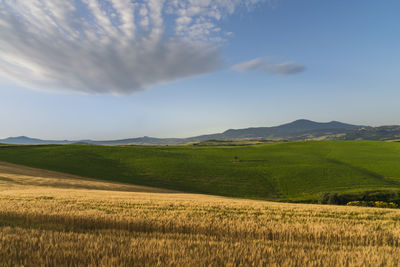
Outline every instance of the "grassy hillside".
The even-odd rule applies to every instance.
[[[0,160],[15,163],[88,177],[191,192],[248,198],[303,201],[317,199],[320,192],[343,192],[385,189],[400,189],[400,143],[352,141],[325,141],[323,142],[297,142],[266,144],[254,146],[222,147],[192,147],[188,146],[166,147],[145,147],[141,146],[123,147],[88,146],[84,145],[12,147],[1,147],[0,152]]]

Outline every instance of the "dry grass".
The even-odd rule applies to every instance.
[[[53,178],[54,173],[42,174],[36,178],[32,171],[27,173],[1,164],[0,219],[0,266],[147,266],[151,265],[174,266],[250,266],[400,266],[400,210],[351,207],[286,204],[177,193],[124,192],[115,190],[124,185],[105,183],[103,189],[97,181],[77,179],[69,176]],[[73,189],[72,183],[77,183],[77,189]]]
[[[171,190],[141,186],[118,183],[114,183],[92,179],[85,178],[68,174],[34,168],[3,162],[0,161],[0,191],[9,190],[13,188],[21,188],[26,189],[29,187],[33,188],[40,187],[67,188],[76,189],[87,189],[108,190],[119,191],[142,192],[165,193],[169,193],[178,192]]]

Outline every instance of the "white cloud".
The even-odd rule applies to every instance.
[[[145,0],[141,1],[119,0],[0,0],[0,75],[32,88],[93,93],[108,93],[123,94],[136,92],[155,85],[215,71],[221,67],[220,51],[220,43],[227,35],[218,25],[218,21],[232,14],[239,8],[249,8],[265,0]]]
[[[265,65],[265,63],[262,59],[258,58],[256,59],[255,59],[237,64],[232,67],[233,70],[240,72],[245,72],[257,70],[261,68]]]
[[[286,62],[278,64],[273,64],[262,58],[257,58],[252,60],[240,63],[233,66],[232,69],[239,72],[262,71],[276,75],[290,75],[300,73],[306,70],[306,68],[304,65],[291,62]]]

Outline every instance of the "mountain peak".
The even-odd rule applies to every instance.
[[[318,124],[318,122],[313,121],[305,119],[300,119],[296,120],[290,123],[288,123],[285,125],[290,124],[296,125],[307,124]]]
[[[21,140],[30,140],[34,139],[26,136],[17,136],[15,137],[9,137],[5,139],[8,140],[18,140],[16,139]]]
[[[314,121],[306,119],[299,119],[294,121],[291,123],[305,122],[311,122],[316,123]]]

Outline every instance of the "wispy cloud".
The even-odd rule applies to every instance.
[[[125,94],[139,91],[155,85],[215,71],[221,67],[220,48],[226,34],[218,25],[219,21],[235,12],[239,8],[250,8],[264,0],[146,0],[140,1],[120,0],[0,0],[0,75],[30,87],[51,90],[65,90],[92,93],[106,93]]]
[[[257,58],[252,60],[240,63],[233,66],[232,69],[239,72],[262,71],[276,75],[290,75],[300,73],[306,70],[306,68],[304,65],[291,62],[287,62],[276,64],[271,63],[265,59],[261,58]]]

